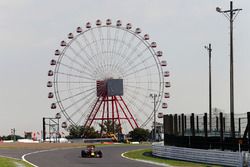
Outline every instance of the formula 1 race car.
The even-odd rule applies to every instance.
[[[86,150],[82,150],[81,153],[81,157],[86,158],[102,158],[103,155],[101,151],[99,150],[95,150],[95,146],[93,145],[88,145],[86,148]]]

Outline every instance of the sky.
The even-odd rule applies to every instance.
[[[218,6],[225,10],[229,9],[229,0],[191,0],[187,1],[181,0],[128,0],[124,1],[110,0],[75,0],[71,1],[61,0],[50,1],[46,0],[41,1],[29,0],[0,0],[0,75],[1,79],[0,86],[0,136],[10,134],[11,129],[15,128],[17,134],[22,135],[24,131],[40,131],[42,127],[42,117],[52,117],[56,114],[50,108],[50,102],[47,98],[48,91],[46,84],[48,79],[47,72],[50,68],[49,61],[53,58],[54,50],[58,47],[61,40],[66,39],[66,35],[70,32],[75,31],[76,27],[82,26],[88,21],[93,23],[98,19],[105,21],[108,17],[114,21],[119,19],[126,23],[130,22],[136,27],[140,27],[142,31],[149,34],[157,43],[166,56],[170,73],[171,88],[169,90],[171,97],[168,102],[168,109],[163,111],[165,113],[203,113],[208,111],[208,51],[204,49],[204,45],[212,44],[212,106],[219,108],[228,113],[229,111],[229,21],[221,14],[214,10]],[[242,113],[250,111],[250,86],[250,78],[249,74],[250,68],[249,44],[250,34],[250,1],[242,0],[234,0],[234,7],[243,9],[234,21],[234,61],[235,93],[235,113]]]

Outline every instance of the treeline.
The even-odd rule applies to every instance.
[[[97,131],[94,127],[85,127],[84,129],[84,126],[72,126],[74,125],[69,126],[67,130],[69,133],[69,134],[66,138],[70,139],[75,138],[98,138],[105,137],[101,135],[104,134],[121,134],[121,126],[111,121],[105,121],[104,124],[100,125],[100,127],[101,131]],[[148,129],[139,128],[135,128],[135,129],[131,131],[126,135],[133,141],[146,141],[150,140],[152,135]]]
[[[17,135],[9,135],[5,136],[0,136],[0,141],[5,140],[12,140],[25,139],[21,136]]]

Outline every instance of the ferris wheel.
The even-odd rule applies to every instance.
[[[153,111],[157,111],[160,108],[167,108],[167,98],[169,98],[169,93],[164,90],[170,86],[170,82],[164,80],[169,76],[169,71],[163,70],[167,65],[166,59],[164,61],[162,51],[156,50],[157,46],[157,42],[150,42],[148,33],[141,36],[142,32],[140,28],[132,29],[131,22],[122,27],[122,20],[117,20],[113,25],[111,20],[107,19],[104,25],[101,20],[97,20],[93,27],[89,21],[84,27],[77,27],[75,34],[69,33],[66,40],[60,42],[60,49],[55,50],[54,57],[50,62],[52,68],[48,72],[49,80],[46,85],[50,90],[48,94],[48,98],[53,99],[50,108],[63,114],[66,120],[62,122],[62,127],[65,128],[69,125],[83,125],[86,127],[93,127],[97,128],[106,121],[112,121],[119,125],[124,133],[138,127],[146,127],[150,125],[153,115]],[[150,94],[156,95],[156,99],[154,105]]]

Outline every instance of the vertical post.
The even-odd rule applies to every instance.
[[[185,114],[184,119],[184,128],[186,132],[187,126],[187,118]]]
[[[224,133],[223,124],[224,124],[223,121],[224,123],[223,118],[223,114],[224,113],[220,112],[220,135],[221,149],[224,150],[224,143],[223,145],[224,141]]]
[[[182,133],[182,135],[183,137],[185,132],[184,119],[184,114],[182,112],[181,117],[181,121],[182,131],[181,129]]]
[[[230,10],[220,11],[222,10],[218,7],[216,8],[217,12],[222,13],[229,19],[230,23],[230,123],[231,137],[234,138],[235,138],[235,132],[234,115],[234,82],[233,65],[233,22],[235,18],[234,15],[235,13],[237,17],[238,12],[242,10],[243,9],[233,9],[233,3],[234,2],[230,1]]]
[[[224,133],[226,130],[226,119],[227,118],[223,117],[223,125]]]
[[[163,127],[164,131],[164,134],[167,134],[167,116],[169,115],[164,115],[163,118],[163,125],[164,129]]]
[[[45,121],[45,117],[43,117],[43,135],[42,133],[43,138],[43,142],[45,142],[46,138],[45,134],[46,135]]]
[[[174,124],[174,135],[176,136],[178,132],[177,125],[177,114],[175,114],[174,117],[174,122],[173,120]]]
[[[208,47],[206,46],[205,45],[205,49],[207,49],[209,53],[209,130],[211,133],[212,129],[212,93],[211,89],[212,91],[211,82],[211,53],[212,51],[211,44],[210,42]]]
[[[57,138],[57,142],[59,143],[60,142],[60,138],[59,140],[60,136],[59,123],[59,117],[57,120],[57,136],[56,134]]]
[[[153,124],[154,132],[153,131],[151,132],[155,134],[154,135],[153,141],[156,141],[156,100],[157,94],[150,94],[150,97],[153,98],[153,112],[154,116],[153,114],[154,118]]]
[[[234,82],[233,65],[233,17],[234,13],[233,8],[233,3],[234,2],[230,1],[230,110],[231,126],[231,137],[234,138],[235,138],[235,133],[234,116]]]
[[[218,122],[219,122],[218,116],[216,116],[216,129],[217,133],[219,130],[219,126]]]
[[[170,114],[169,119],[170,133],[169,131],[170,135],[173,135],[173,116],[174,115]]]
[[[239,133],[238,137],[241,138],[241,118],[238,118],[238,133]]]
[[[196,119],[197,129],[197,133],[199,133],[199,118],[197,114]]]
[[[181,116],[179,114],[178,119],[178,133],[180,136],[181,130]]]
[[[211,133],[212,129],[212,95],[211,88],[212,90],[211,85],[211,53],[212,49],[211,48],[211,44],[209,44],[209,129]]]
[[[163,118],[163,125],[164,129],[163,127],[164,133],[164,145],[167,145],[167,140],[166,142],[167,136],[167,116],[169,115],[164,115]],[[152,131],[152,133],[153,133],[153,132]]]
[[[203,118],[204,124],[204,135],[206,139],[208,137],[207,128],[207,113],[205,113]]]
[[[192,113],[190,117],[190,123],[191,127],[190,125],[191,129],[192,136],[195,136],[195,128],[194,117],[194,113]]]
[[[249,129],[247,129],[248,135],[248,150],[250,153],[250,112],[247,112],[247,120],[248,124],[247,128]]]
[[[156,96],[158,95],[154,94],[153,96],[154,104],[154,141],[156,141],[156,107],[155,109],[156,105]]]

